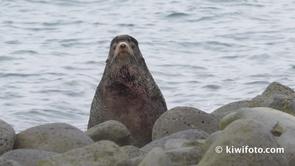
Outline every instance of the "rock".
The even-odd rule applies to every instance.
[[[243,101],[238,101],[227,104],[217,109],[211,113],[213,115],[218,119],[220,120],[221,119],[228,114],[236,111],[240,109],[240,108],[249,107],[253,107],[253,105],[252,101],[245,100]]]
[[[175,149],[183,147],[184,144],[189,143],[190,143],[190,141],[186,139],[171,139],[167,140],[163,147],[165,148],[162,148],[166,151],[167,150]]]
[[[295,91],[292,89],[288,87],[277,82],[272,82],[272,83],[268,85],[268,86],[262,94],[262,96],[267,96],[282,95],[291,97],[295,97]]]
[[[140,166],[168,166],[172,165],[171,161],[168,156],[167,156],[163,150],[163,149],[156,147],[157,148],[153,148],[145,157],[139,165]]]
[[[274,82],[270,84],[261,95],[259,95],[252,99],[253,106],[251,107],[269,107],[280,110],[284,112],[288,113],[292,115],[295,115],[295,92],[290,88],[279,83],[275,82]]]
[[[130,132],[129,131],[125,125],[118,121],[113,120],[109,120],[109,121],[104,122],[97,125],[87,130],[86,134],[90,137],[96,142],[102,140],[109,140],[114,142],[119,145],[126,145],[131,144],[132,141]]]
[[[295,117],[289,114],[270,108],[262,107],[258,107],[256,108],[243,108],[236,112],[237,113],[232,113],[226,116],[222,119],[220,123],[222,128],[224,128],[235,121],[239,119],[253,119],[258,121],[262,123],[266,126],[266,131],[264,132],[268,132],[274,136],[280,146],[285,148],[285,153],[289,162],[289,165],[295,165],[295,140],[294,142],[295,134]]]
[[[227,149],[226,146],[230,147],[242,148],[243,146],[247,146],[250,148],[258,147],[256,148],[278,148],[280,147],[270,132],[263,124],[255,120],[248,119],[246,120],[239,120],[235,121],[230,124],[222,131],[221,136],[218,136],[217,140],[212,144],[198,164],[198,166],[226,166],[230,165],[249,166],[247,165],[256,166],[288,166],[288,163],[285,154],[280,153],[270,154],[246,153],[226,153]],[[222,146],[223,151],[220,153],[215,152],[217,146]]]
[[[17,162],[12,160],[8,160],[1,158],[0,159],[0,166],[22,166]]]
[[[15,147],[17,149],[23,148],[32,149],[38,149],[47,151],[58,152],[62,153],[67,151],[73,149],[85,146],[94,143],[86,134],[75,127],[67,124],[61,123],[53,123],[51,124],[47,124],[30,128],[18,134],[17,135]]]
[[[207,138],[205,141],[204,146],[203,144],[203,149],[207,149],[205,150],[209,149],[210,146],[218,139],[219,139],[222,134],[222,131],[218,130],[220,131],[217,131],[213,133],[209,136]]]
[[[15,140],[15,132],[13,128],[8,124],[5,122],[1,120],[0,121],[0,156],[4,153],[12,149],[13,149],[14,144]]]
[[[96,165],[103,166],[112,166],[119,162],[127,159],[128,157],[126,153],[121,150],[119,146],[114,143],[110,141],[100,141],[93,144],[80,148],[74,149],[60,155],[57,155],[50,158],[46,160],[43,160],[38,163],[38,166],[98,166]]]
[[[259,95],[252,99],[253,105],[255,107],[269,107],[280,110],[284,112],[288,113],[292,115],[295,115],[295,92],[290,88],[279,83],[275,82],[272,82],[261,95]]]
[[[203,156],[204,152],[201,148],[193,147],[181,147],[183,148],[179,148],[167,150],[165,151],[167,155],[170,159],[173,164],[173,165],[178,166],[183,166],[196,164],[200,161],[202,156]]]
[[[208,134],[205,132],[201,130],[195,129],[188,129],[186,130],[180,131],[164,137],[153,141],[141,148],[142,150],[147,152],[154,148],[155,147],[159,147],[164,148],[166,143],[168,142],[168,140],[178,139],[178,142],[174,145],[177,146],[177,144],[181,144],[185,142],[200,139],[204,139],[208,137]],[[183,141],[180,141],[181,140]]]
[[[176,107],[161,115],[157,120],[154,125],[152,134],[153,140],[159,139],[160,138],[174,133],[180,131],[188,129],[199,129],[204,131],[208,133],[211,133],[217,130],[218,130],[218,122],[216,118],[212,115],[191,107]]]
[[[268,86],[262,94],[257,96],[250,100],[239,101],[231,103],[230,103],[219,108],[212,112],[211,114],[215,115],[218,119],[220,119],[226,115],[233,112],[236,112],[238,109],[248,107],[269,107],[280,110],[295,116],[295,91],[290,88],[279,83],[275,82],[274,82],[269,85]]]
[[[120,162],[117,163],[116,166],[138,166],[145,156],[138,156],[140,157],[136,157],[131,159],[124,160]]]
[[[125,153],[127,154],[128,158],[128,159],[121,161],[116,164],[116,166],[138,166],[141,161],[142,161],[146,154],[146,152],[140,149],[139,148],[132,145],[128,145],[121,147],[121,150]]]
[[[127,145],[122,147],[121,146],[121,150],[127,154],[129,159],[137,157],[146,155],[146,152],[142,150],[137,147],[131,145]]]
[[[279,137],[283,134],[284,130],[283,126],[278,122],[277,122],[274,127],[273,127],[271,131],[272,135],[277,136],[275,137]]]
[[[276,96],[274,96],[272,102],[268,105],[267,106],[272,108],[277,109],[292,115],[295,116],[295,98],[293,97]]]
[[[50,152],[41,150],[29,149],[16,149],[18,150],[13,150],[6,153],[1,156],[4,159],[16,161],[24,166],[35,166],[37,165],[37,161],[51,157],[59,153]]]
[[[187,130],[181,131],[154,141],[140,149],[147,151],[149,151],[158,147],[163,148],[164,151],[170,160],[172,165],[178,166],[187,165],[197,164],[199,162],[205,151],[206,150],[202,147],[204,143],[199,139],[204,139],[208,137],[208,135],[206,132],[195,129],[191,129]]]

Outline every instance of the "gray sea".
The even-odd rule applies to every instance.
[[[17,131],[41,124],[53,122],[65,122],[85,130],[87,124],[91,102],[96,88],[101,78],[111,39],[119,34],[130,34],[137,39],[146,62],[156,81],[161,89],[169,108],[176,106],[192,106],[210,112],[222,105],[239,100],[252,98],[262,92],[271,81],[278,81],[295,89],[295,0],[150,0],[143,1],[135,0],[0,0],[0,118],[12,124]]]

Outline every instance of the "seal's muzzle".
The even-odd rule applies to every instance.
[[[121,42],[119,46],[121,50],[122,49],[123,49],[127,47],[125,42]]]
[[[133,51],[129,44],[130,43],[128,43],[124,41],[120,42],[119,42],[116,47],[115,51],[115,55],[117,58],[117,56],[121,57],[122,56],[126,56],[133,55]]]

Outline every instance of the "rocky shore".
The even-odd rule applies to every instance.
[[[54,123],[37,126],[18,133],[8,124],[0,119],[0,166],[217,166],[226,166],[230,165],[239,166],[295,166],[295,91],[279,83],[272,82],[263,93],[250,100],[239,101],[227,104],[209,114],[196,108],[188,107],[176,107],[162,114],[154,124],[152,134],[153,141],[141,147],[136,147],[133,139],[128,128],[118,121],[110,120],[97,125],[84,132],[68,124],[60,123]],[[237,148],[251,149],[258,148],[265,150],[270,148],[274,150],[283,148],[284,152],[258,153],[251,151],[244,153],[238,153],[226,150],[230,149]]]

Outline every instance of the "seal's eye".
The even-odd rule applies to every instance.
[[[116,48],[116,44],[114,44],[112,48],[114,51]]]
[[[131,37],[128,37],[127,40],[129,42],[133,41],[132,40]]]
[[[138,45],[138,43],[136,39],[132,37],[129,37],[128,40],[136,45]]]
[[[135,44],[132,43],[131,46],[132,49],[135,49]]]

